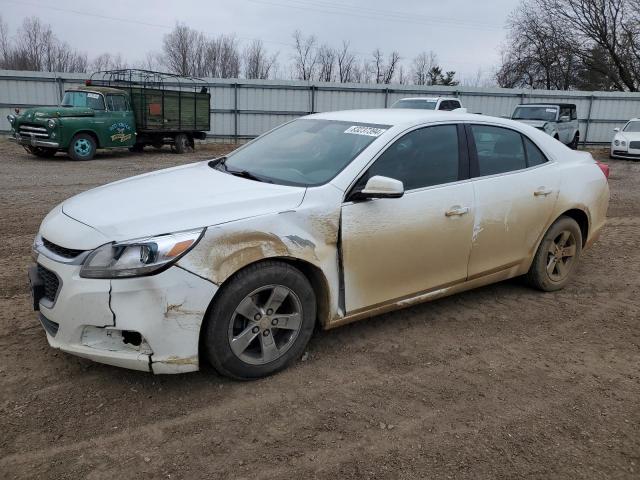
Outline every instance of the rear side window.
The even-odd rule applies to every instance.
[[[113,111],[127,111],[127,106],[125,98],[123,95],[107,95],[107,104],[108,110]]]
[[[440,110],[450,111],[461,107],[458,101],[450,100],[444,100],[446,101],[442,101],[440,106],[439,109]]]
[[[547,159],[537,146],[530,140],[526,137],[523,137],[525,143],[525,147],[527,160],[527,164],[529,167],[539,165],[547,162]]]
[[[472,134],[477,154],[479,176],[486,176],[518,170],[526,168],[526,159],[522,137],[518,132],[511,130],[499,127],[479,125],[471,125]]]
[[[364,183],[373,176],[378,175],[394,178],[403,182],[405,190],[410,190],[457,181],[459,176],[459,151],[457,125],[441,125],[415,130],[403,136],[389,147],[376,161],[358,183]]]

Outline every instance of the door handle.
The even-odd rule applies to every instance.
[[[540,187],[535,191],[534,192],[534,196],[546,196],[550,195],[553,191],[552,189],[548,189],[545,187]]]
[[[470,211],[468,207],[466,207],[455,206],[445,212],[445,216],[447,217],[456,216],[461,216],[466,214]]]

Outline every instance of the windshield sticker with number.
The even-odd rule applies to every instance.
[[[362,126],[351,126],[343,133],[352,134],[370,136],[374,137],[378,137],[384,133],[386,129],[372,127]]]

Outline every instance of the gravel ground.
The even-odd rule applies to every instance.
[[[27,155],[19,148],[0,140],[0,233],[3,247],[0,252],[0,478],[149,478],[343,479],[506,478],[640,478],[640,263],[640,163],[610,161],[612,199],[608,225],[596,246],[585,254],[572,284],[561,292],[542,294],[513,280],[317,334],[310,343],[307,360],[274,377],[250,383],[231,382],[209,371],[177,376],[155,376],[92,363],[49,348],[43,331],[30,307],[26,278],[31,242],[44,215],[60,201],[83,190],[132,175],[224,153],[230,146],[204,145],[187,157],[153,150],[136,156],[125,152],[100,154],[93,162],[75,163],[62,157],[44,161]]]

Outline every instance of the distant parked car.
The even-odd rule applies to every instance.
[[[431,110],[448,111],[457,110],[455,109],[463,108],[459,99],[448,97],[410,97],[401,99],[395,102],[390,108],[419,109]]]
[[[580,138],[576,107],[574,104],[541,104],[521,104],[516,107],[512,116],[512,119],[532,126],[544,132],[573,149],[577,149]]]
[[[636,160],[640,159],[640,118],[634,118],[629,120],[622,129],[618,128],[614,129],[615,134],[611,143],[610,157],[615,158],[632,159]]]

